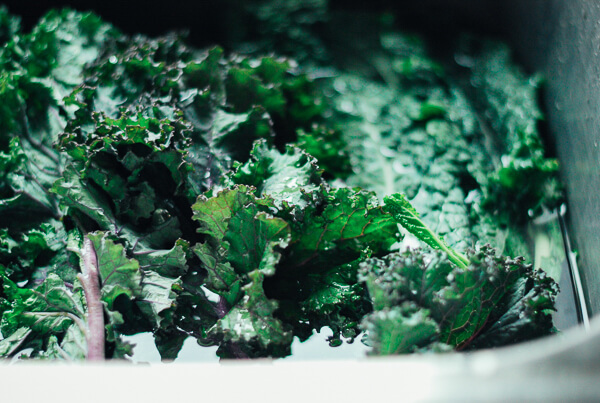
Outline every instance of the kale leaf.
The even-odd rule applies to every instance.
[[[505,221],[517,219],[525,222],[527,214],[540,214],[543,208],[554,208],[563,200],[562,187],[557,177],[559,167],[557,159],[549,156],[543,141],[543,134],[540,129],[540,122],[545,118],[538,104],[538,93],[544,82],[540,75],[529,77],[523,73],[522,69],[513,63],[510,50],[505,44],[489,41],[483,43],[482,50],[476,52],[465,50],[473,59],[472,76],[475,92],[476,105],[487,118],[487,125],[494,131],[495,137],[502,154],[494,172],[489,178],[489,184],[486,189],[486,204],[488,208],[499,212]]]
[[[395,354],[415,352],[426,349],[441,350],[455,349],[464,350],[479,347],[495,347],[520,342],[549,333],[553,329],[551,315],[554,299],[558,290],[556,284],[539,271],[535,271],[520,258],[514,259],[498,256],[493,248],[486,246],[478,250],[468,251],[469,265],[465,268],[460,268],[451,263],[446,253],[435,251],[411,250],[386,256],[382,259],[373,258],[362,263],[359,277],[366,285],[373,302],[374,312],[365,316],[361,326],[369,333],[369,343],[373,348],[373,354]],[[500,328],[507,332],[498,338]],[[519,317],[528,318],[520,322]]]
[[[541,271],[535,271],[513,252],[528,254],[517,224],[524,220],[514,208],[537,211],[557,200],[556,161],[546,156],[536,124],[542,116],[534,101],[538,84],[515,68],[503,47],[486,49],[468,73],[479,86],[467,91],[444,64],[429,57],[422,40],[378,27],[351,45],[375,50],[355,70],[318,36],[320,24],[328,18],[326,1],[292,2],[277,10],[271,1],[250,1],[241,18],[261,22],[254,32],[241,33],[237,43],[253,38],[255,46],[227,52],[217,45],[201,51],[188,46],[182,33],[153,38],[127,35],[92,14],[66,10],[48,12],[29,33],[22,32],[19,19],[0,9],[0,357],[78,360],[128,359],[134,347],[123,337],[151,331],[163,360],[176,359],[187,337],[193,337],[202,345],[215,345],[220,358],[282,357],[289,354],[295,336],[303,341],[326,325],[334,332],[328,342],[333,346],[352,341],[364,332],[374,354],[459,350],[504,345],[550,333],[556,284]],[[481,109],[494,118],[493,128],[502,138],[505,166],[497,169],[486,145]],[[435,250],[405,248],[416,238]],[[510,89],[497,85],[505,79]]]

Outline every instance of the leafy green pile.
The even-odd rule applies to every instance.
[[[303,340],[326,325],[334,331],[329,344],[340,345],[343,336],[351,342],[363,331],[375,354],[501,346],[550,333],[556,283],[520,259],[501,255],[519,250],[515,227],[493,221],[513,211],[497,211],[515,197],[505,181],[487,178],[488,154],[482,144],[480,128],[464,93],[425,52],[422,44],[395,33],[381,38],[394,85],[344,70],[344,65],[329,68],[336,74],[318,76],[324,67],[300,66],[287,57],[225,53],[220,46],[200,51],[187,46],[183,37],[174,34],[154,39],[124,34],[92,14],[66,10],[49,12],[29,34],[20,31],[19,20],[0,8],[0,285],[0,356],[63,359],[128,358],[133,346],[122,337],[151,331],[163,360],[176,358],[186,338],[193,337],[202,345],[218,345],[217,355],[224,358],[277,357],[288,356],[293,337]],[[510,154],[544,173],[543,150]],[[510,108],[499,117],[506,132],[521,131],[514,119],[522,113]],[[528,192],[526,209],[544,205],[547,192]],[[437,250],[404,248],[410,236]],[[313,47],[320,43],[304,31],[298,38]],[[269,16],[268,5],[261,5],[258,16]],[[421,219],[407,197],[425,214]],[[498,252],[483,243],[491,241],[499,247]],[[522,78],[509,67],[508,75]],[[496,107],[490,96],[485,106]],[[320,13],[324,2],[314,2]],[[283,29],[274,22],[268,29]],[[466,258],[455,250],[468,250]]]
[[[404,252],[390,254],[382,258],[371,258],[361,264],[360,279],[365,282],[372,300],[374,312],[367,315],[362,326],[369,331],[370,341],[376,354],[386,355],[419,351],[426,349],[442,351],[492,347],[508,344],[515,339],[525,340],[549,333],[552,329],[552,320],[547,316],[533,313],[553,310],[553,300],[557,291],[555,283],[541,271],[533,271],[531,265],[525,265],[522,256],[514,259],[496,255],[496,251],[488,245],[468,252],[467,257],[452,250],[423,223],[414,209],[402,194],[386,198],[386,207],[398,222],[433,248],[433,251],[408,250]]]

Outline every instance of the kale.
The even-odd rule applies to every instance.
[[[321,62],[329,57],[322,39],[318,35],[320,26],[329,20],[328,7],[328,0],[289,0],[285,2],[274,0],[253,0],[247,1],[233,0],[229,6],[238,12],[232,14],[236,21],[231,38],[238,49],[251,49],[255,52],[268,53],[275,51],[279,54],[293,57],[301,62],[311,63],[316,60]]]
[[[385,355],[415,352],[427,349],[443,351],[502,346],[528,340],[550,333],[553,329],[551,315],[557,290],[556,285],[541,272],[532,270],[531,265],[525,265],[522,258],[512,259],[496,255],[494,248],[486,246],[476,251],[468,251],[469,265],[465,268],[456,267],[443,252],[428,252],[416,249],[388,255],[382,259],[371,259],[361,263],[360,280],[366,283],[373,303],[374,311],[365,316],[361,325],[369,334],[368,342],[373,348],[373,354]]]
[[[438,237],[420,218],[418,213],[411,204],[407,201],[405,196],[401,194],[396,194],[384,198],[386,209],[394,216],[395,220],[410,232],[428,245],[434,249],[438,249],[443,251],[448,255],[448,259],[455,265],[464,270],[468,266],[469,261],[466,257],[450,248],[444,241],[443,238]]]
[[[457,253],[423,223],[414,209],[402,194],[385,197],[385,207],[403,227],[431,247],[435,251],[408,250],[402,253],[389,254],[382,259],[373,258],[361,263],[361,281],[365,282],[373,302],[374,312],[364,318],[362,325],[367,331],[375,354],[394,354],[418,351],[420,349],[467,349],[479,346],[495,347],[527,340],[553,331],[551,314],[554,309],[553,301],[558,291],[557,285],[540,270],[535,271],[520,257],[514,259],[496,255],[496,251],[488,245],[467,252],[467,256]],[[496,337],[488,337],[487,331],[492,331]],[[506,332],[501,336],[497,331],[501,328]],[[516,317],[527,320],[519,322]]]
[[[472,57],[472,80],[475,96],[475,105],[482,115],[487,117],[486,126],[493,131],[496,144],[501,154],[493,173],[489,175],[489,183],[484,189],[486,199],[484,203],[488,209],[496,211],[504,221],[517,220],[526,221],[528,215],[539,215],[544,208],[556,208],[563,200],[562,186],[557,176],[559,167],[557,159],[550,156],[543,142],[543,134],[540,129],[544,116],[538,105],[538,93],[544,81],[540,74],[530,77],[524,74],[521,68],[511,63],[511,51],[505,44],[489,41],[477,46],[482,49],[476,51],[463,44],[463,56]]]
[[[500,346],[550,333],[556,283],[512,252],[527,254],[518,226],[506,219],[529,209],[538,210],[558,193],[554,161],[546,158],[534,124],[539,118],[533,87],[520,91],[528,112],[497,107],[512,93],[494,90],[499,78],[487,70],[511,76],[520,89],[526,79],[506,56],[493,58],[494,68],[483,55],[472,73],[483,91],[476,99],[476,107],[490,108],[513,164],[506,181],[503,169],[494,171],[477,110],[472,107],[469,94],[442,64],[429,57],[421,40],[390,31],[377,32],[374,56],[369,61],[377,75],[356,72],[328,54],[315,29],[327,18],[326,1],[290,2],[277,14],[271,2],[248,3],[250,16],[263,22],[252,53],[247,46],[228,52],[217,46],[199,51],[187,45],[185,35],[171,34],[156,38],[127,35],[92,14],[67,10],[50,12],[28,33],[22,32],[17,18],[0,8],[0,356],[74,360],[128,359],[134,347],[123,337],[151,331],[163,360],[175,359],[188,336],[202,345],[215,345],[220,358],[284,357],[290,353],[294,336],[303,341],[326,325],[332,330],[331,346],[352,341],[364,331],[374,354],[459,350]],[[525,180],[533,172],[545,178],[535,190]],[[413,242],[424,242],[423,248],[410,248]]]

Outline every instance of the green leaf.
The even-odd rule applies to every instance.
[[[128,348],[119,338],[120,326],[125,324],[124,318],[129,322],[125,326],[132,326],[134,321],[139,320],[126,313],[124,317],[116,309],[123,304],[116,301],[123,295],[137,304],[142,314],[157,328],[164,326],[172,321],[173,312],[176,304],[177,290],[181,290],[181,279],[163,276],[150,268],[142,270],[137,260],[128,258],[124,247],[114,242],[107,233],[99,232],[86,234],[92,243],[97,258],[100,287],[100,298],[106,304],[107,314],[109,321],[106,325],[107,333],[107,340],[117,344],[116,354],[127,354]],[[177,264],[185,263],[185,256],[177,255],[184,252],[185,243],[181,243],[165,253],[155,252],[165,265],[169,262]]]
[[[32,332],[31,328],[25,327],[21,327],[8,336],[0,340],[0,355],[4,357],[9,357],[14,355],[21,347],[27,338]]]
[[[223,240],[229,244],[229,248],[227,258],[238,273],[248,273],[256,270],[267,275],[273,275],[275,271],[275,266],[281,258],[281,250],[288,246],[290,239],[290,227],[284,220],[271,216],[264,212],[260,212],[256,206],[252,205],[241,211],[231,218],[228,229]]]
[[[78,325],[70,325],[59,344],[57,336],[51,335],[48,340],[48,347],[41,353],[40,357],[47,359],[54,359],[71,361],[76,360],[85,360],[87,353],[87,341],[85,337],[85,333]]]
[[[98,260],[98,266],[102,299],[107,305],[108,309],[112,310],[115,300],[121,295],[125,295],[131,299],[142,292],[142,276],[139,264],[136,260],[127,258],[124,247],[113,242],[106,233],[100,232],[95,232],[87,235],[94,245]]]
[[[333,268],[324,273],[314,274],[309,274],[302,284],[301,298],[308,294],[302,301],[292,303],[299,304],[301,315],[299,323],[293,324],[297,327],[304,328],[307,323],[313,329],[318,331],[324,326],[328,326],[334,333],[329,339],[330,344],[339,340],[340,336],[353,340],[360,332],[359,325],[363,316],[372,309],[364,288],[363,284],[357,282],[357,269],[366,256],[362,256],[354,262]],[[290,297],[298,291],[291,290]]]
[[[239,292],[239,277],[232,265],[226,259],[225,253],[219,250],[215,250],[207,244],[200,243],[194,246],[193,250],[200,260],[209,274],[205,282],[206,286],[212,291],[221,295],[225,296],[230,304],[234,303],[237,297],[237,292]],[[229,294],[233,289],[234,295]],[[237,282],[238,287],[234,287]]]
[[[77,273],[77,263],[65,248],[68,241],[67,235],[61,222],[51,219],[24,231],[19,231],[18,227],[12,227],[4,230],[0,229],[0,264],[5,266],[4,274],[14,282],[28,281],[29,286],[41,283],[45,278],[48,272],[53,272],[68,282],[73,282]]]
[[[390,254],[382,259],[372,258],[362,263],[359,280],[365,282],[373,302],[375,312],[367,316],[362,324],[363,329],[369,329],[369,340],[375,340],[376,351],[400,344],[405,336],[410,340],[412,329],[403,323],[412,315],[394,315],[395,320],[387,320],[391,310],[411,306],[411,312],[420,315],[419,324],[426,317],[426,321],[435,324],[435,334],[429,334],[429,342],[415,341],[415,346],[403,346],[398,353],[440,349],[440,344],[460,350],[483,346],[499,346],[513,343],[551,332],[552,328],[550,314],[553,300],[556,295],[556,284],[549,278],[533,271],[530,265],[525,265],[522,258],[513,259],[495,254],[495,250],[488,246],[469,253],[470,265],[463,269],[452,265],[444,253],[437,251],[408,250],[402,253]],[[501,329],[507,330],[505,337],[495,337]],[[398,320],[397,328],[392,324]]]
[[[1,355],[6,356],[13,356],[21,350],[29,348],[33,349],[32,357],[38,357],[57,358],[70,360],[84,358],[87,352],[87,345],[84,335],[86,331],[86,303],[82,288],[77,284],[71,289],[57,276],[51,272],[41,285],[33,289],[26,289],[20,288],[6,277],[2,278],[5,293],[10,304],[11,308],[3,313],[0,328],[4,339],[0,341]],[[57,337],[61,338],[63,342],[59,343]]]
[[[180,351],[184,343],[188,336],[184,333],[177,331],[170,332],[161,330],[154,333],[156,347],[159,351],[162,360],[174,360],[177,358]]]
[[[263,105],[269,113],[283,114],[286,101],[280,88],[275,87],[269,83],[263,83],[260,76],[256,75],[253,69],[243,67],[233,67],[229,70],[226,83],[227,97],[227,101],[233,105],[235,111],[239,112],[248,110],[255,105]]]
[[[35,209],[44,215],[54,215],[58,214],[54,198],[48,191],[52,184],[58,177],[60,168],[57,163],[28,143],[14,136],[10,141],[7,154],[0,152],[0,168],[3,168],[3,174],[0,175],[0,182],[2,186],[10,188],[13,195],[22,195],[30,200],[35,205]],[[52,153],[51,156],[58,156],[58,153]]]
[[[62,178],[56,181],[51,191],[60,196],[61,205],[67,208],[67,213],[80,221],[83,228],[99,228],[124,238],[131,247],[138,247],[143,250],[168,248],[182,236],[179,217],[174,215],[181,213],[158,208],[154,210],[150,220],[145,220],[146,228],[140,228],[134,225],[124,216],[117,219],[111,207],[111,199],[96,186],[81,177],[81,164],[75,163],[66,168]],[[139,235],[142,230],[145,236]]]
[[[166,250],[146,249],[138,249],[134,250],[133,254],[140,265],[141,269],[146,271],[151,270],[161,275],[172,277],[178,277],[184,275],[188,269],[187,256],[189,249],[189,243],[183,239],[179,239],[171,249]]]
[[[0,124],[3,129],[0,138],[0,160],[12,156],[12,165],[9,169],[5,166],[0,177],[0,199],[10,199],[0,201],[8,210],[21,216],[21,209],[42,211],[34,216],[47,215],[60,217],[55,196],[49,193],[50,186],[60,175],[63,168],[63,156],[52,147],[64,127],[63,108],[63,99],[73,87],[79,83],[84,64],[94,59],[110,31],[108,24],[104,24],[95,15],[64,10],[48,12],[29,34],[23,34],[10,39],[0,52],[0,98],[4,106],[0,108]],[[16,33],[12,22],[6,29]],[[3,194],[9,187],[12,195]],[[0,161],[0,166],[6,165]]]
[[[544,272],[538,269],[529,278],[520,278],[510,290],[497,305],[492,315],[491,326],[486,326],[480,335],[475,339],[470,347],[476,349],[493,347],[512,344],[524,340],[529,340],[543,336],[555,331],[553,326],[551,313],[555,310],[554,303],[558,290],[558,285]]]
[[[75,210],[93,220],[101,227],[108,230],[114,230],[116,226],[108,201],[102,196],[94,188],[87,185],[82,179],[80,175],[81,165],[77,164],[73,164],[66,167],[63,173],[63,177],[57,180],[52,187],[51,191],[59,196],[61,205],[71,210]]]
[[[360,271],[359,280],[366,285],[374,310],[380,310],[398,305],[408,300],[415,299],[419,305],[429,306],[433,304],[437,292],[448,284],[447,276],[456,268],[448,260],[445,254],[440,252],[432,253],[408,252],[387,254],[383,259],[374,258],[368,259],[360,265]]]
[[[222,105],[225,103],[225,93],[224,82],[225,78],[223,66],[225,61],[223,56],[224,52],[223,48],[218,46],[214,46],[200,53],[200,57],[196,60],[192,61],[183,68],[184,74],[182,77],[187,87],[196,88],[204,90],[215,104]]]
[[[251,188],[244,186],[237,186],[232,189],[225,189],[213,197],[209,198],[203,195],[199,196],[196,202],[192,205],[193,217],[199,224],[198,232],[208,235],[217,243],[221,241],[226,234],[230,218],[236,213],[244,208],[250,203],[254,201],[255,197]]]
[[[488,117],[487,124],[491,127],[501,144],[502,152],[501,163],[496,164],[495,171],[490,174],[490,184],[486,191],[486,203],[488,208],[499,212],[507,222],[517,220],[521,222],[526,221],[528,212],[541,213],[542,207],[553,208],[563,199],[563,190],[557,178],[559,168],[557,160],[548,156],[539,129],[539,123],[545,118],[538,103],[539,93],[543,83],[541,76],[528,76],[512,60],[511,50],[504,44],[491,41],[483,41],[480,51],[473,53],[472,81],[475,85],[477,106],[482,116]]]
[[[81,290],[70,291],[59,277],[53,274],[49,274],[45,281],[34,289],[21,289],[5,277],[3,278],[4,286],[4,291],[12,305],[12,309],[4,312],[0,328],[3,334],[9,334],[23,326],[27,326],[35,332],[40,334],[51,333],[57,334],[63,332],[73,323],[84,323],[85,307],[85,300]]]
[[[325,194],[325,201],[321,211],[314,211],[310,210],[301,223],[292,223],[292,241],[290,245],[290,253],[286,257],[286,263],[293,268],[304,266],[318,268],[320,264],[325,263],[329,266],[345,263],[354,260],[368,247],[376,254],[388,253],[392,246],[397,240],[397,226],[394,218],[383,210],[374,194],[366,192],[341,188]]]
[[[237,167],[231,178],[234,183],[252,186],[257,189],[257,195],[261,197],[270,197],[274,199],[276,207],[281,208],[284,202],[301,209],[307,206],[306,194],[318,189],[321,182],[320,171],[314,158],[297,148],[288,145],[285,153],[281,153],[277,150],[269,147],[265,141],[257,141],[251,152],[251,159],[246,163]]]
[[[348,146],[342,134],[341,130],[330,129],[323,125],[315,125],[309,131],[298,130],[296,146],[315,158],[320,168],[324,170],[325,174],[333,178],[346,179],[352,172],[352,167],[349,154]]]
[[[344,181],[346,185],[375,191],[380,198],[399,192],[404,193],[422,215],[422,219],[433,231],[443,236],[449,245],[459,250],[475,245],[478,239],[471,229],[477,219],[469,214],[468,193],[477,191],[487,180],[487,173],[492,167],[492,159],[484,146],[475,115],[464,93],[453,83],[434,72],[421,72],[408,76],[398,77],[391,67],[395,66],[397,53],[402,59],[414,55],[434,62],[427,54],[424,44],[416,37],[393,32],[387,34],[385,38],[394,42],[392,55],[385,56],[379,53],[372,60],[373,73],[385,77],[386,84],[372,80],[363,74],[341,73],[324,85],[324,92],[335,94],[331,99],[334,110],[334,122],[338,124],[352,165],[352,172]],[[421,110],[427,110],[433,104],[445,109],[447,113],[427,116],[421,114]],[[379,47],[379,43],[356,37],[364,46]],[[408,236],[402,244],[409,246],[412,238]]]
[[[247,112],[236,114],[229,113],[222,110],[217,110],[213,119],[211,141],[214,142],[214,146],[223,150],[234,159],[239,160],[247,159],[250,151],[255,140],[264,139],[271,141],[274,136],[272,129],[272,123],[267,112],[261,107],[254,107]]]
[[[181,280],[169,278],[158,274],[155,272],[150,271],[144,273],[142,281],[142,287],[137,303],[141,311],[149,318],[154,321],[155,327],[160,327],[164,326],[164,322],[171,322],[177,296],[176,290],[181,290]]]
[[[469,264],[468,259],[461,254],[449,248],[442,238],[439,238],[420,218],[418,213],[403,194],[395,194],[384,198],[385,206],[385,210],[392,214],[396,221],[419,239],[435,249],[439,249],[447,253],[451,261],[459,267],[464,268]]]
[[[387,355],[413,353],[426,346],[430,345],[433,341],[438,339],[439,329],[435,321],[429,317],[429,310],[421,309],[414,304],[406,303],[399,306],[376,311],[366,316],[363,321],[362,326],[369,333],[368,342],[373,349],[371,354],[378,355]]]
[[[266,297],[263,290],[263,284],[264,274],[256,270],[248,274],[251,282],[242,288],[245,293],[245,297],[221,319],[210,332],[214,335],[223,339],[225,345],[221,345],[220,356],[225,357],[236,354],[232,346],[237,346],[243,355],[252,357],[258,351],[261,357],[265,354],[277,357],[289,354],[291,341],[293,336],[291,332],[287,331],[281,321],[272,316],[277,308],[277,302]]]
[[[262,106],[274,120],[275,131],[280,137],[294,139],[297,129],[309,127],[321,118],[324,108],[320,93],[316,91],[313,82],[305,75],[298,72],[291,61],[283,58],[263,57],[257,60],[243,59],[228,68],[225,84],[227,95],[227,103],[231,105],[235,112],[241,112],[246,111],[256,105]]]
[[[192,248],[209,274],[205,283],[207,288],[223,297],[231,307],[241,296],[240,287],[247,282],[241,276],[258,268],[271,275],[280,257],[279,249],[287,245],[289,234],[288,225],[281,219],[268,216],[262,211],[274,206],[270,199],[257,199],[254,195],[254,189],[240,184],[232,189],[226,189],[210,198],[201,195],[193,206],[194,217],[200,224],[199,232],[209,235],[206,242],[197,244]]]

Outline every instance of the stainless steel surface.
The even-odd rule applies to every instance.
[[[586,330],[590,329],[589,315],[585,298],[579,270],[576,257],[572,250],[571,243],[566,224],[566,207],[563,203],[557,213],[559,221],[563,239],[565,254],[566,265],[569,272],[576,310],[578,323],[583,325]]]
[[[600,91],[600,1],[592,0],[506,0],[504,4],[505,30],[516,48],[521,59],[533,70],[543,72],[548,80],[544,101],[548,114],[548,124],[561,165],[561,173],[567,188],[569,211],[569,225],[574,247],[577,252],[585,298],[592,316],[600,313]]]

